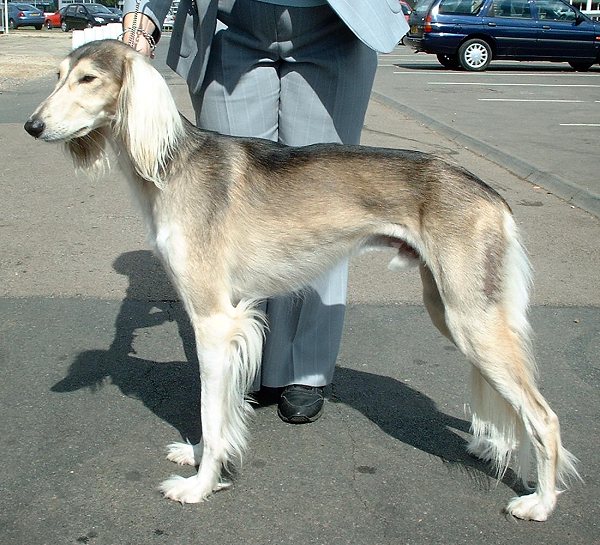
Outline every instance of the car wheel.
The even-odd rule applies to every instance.
[[[52,29],[52,25],[51,25],[50,21],[46,21],[45,24],[45,26],[47,30],[51,30]]]
[[[64,20],[61,24],[61,30],[64,32],[68,32],[69,30],[69,28],[66,22]]]
[[[594,63],[593,62],[579,61],[569,61],[569,65],[574,69],[577,71],[585,72],[589,70]]]
[[[443,54],[437,54],[437,58],[440,63],[445,67],[450,69],[454,69],[459,68],[460,64],[457,55]]]
[[[41,30],[43,25],[35,25],[35,29],[37,30]]]
[[[458,57],[460,64],[465,70],[474,71],[483,71],[488,67],[492,59],[492,53],[490,45],[485,41],[481,39],[471,39],[463,43],[459,48]]]
[[[9,19],[9,29],[14,30],[18,27],[16,25],[14,19]]]
[[[90,22],[87,23],[87,28],[93,28],[93,24]]]

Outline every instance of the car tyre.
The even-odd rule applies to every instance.
[[[445,54],[436,54],[438,60],[445,68],[452,69],[456,69],[460,67],[460,64],[457,55]]]
[[[581,61],[569,61],[569,65],[574,69],[577,71],[581,72],[585,72],[589,70],[593,65],[594,64],[593,62]]]
[[[45,26],[47,30],[51,30],[52,29],[52,25],[51,25],[50,21],[46,21],[45,24]]]
[[[35,25],[35,29],[37,30],[41,30],[43,25]]]
[[[468,40],[461,45],[458,52],[458,57],[460,65],[466,70],[471,71],[484,71],[489,65],[492,59],[492,51],[490,45],[484,40],[475,38]]]
[[[64,21],[62,22],[61,23],[61,30],[64,32],[68,32],[69,30],[69,28],[66,22]]]
[[[9,19],[8,26],[9,24],[9,29],[14,30],[17,28],[16,24],[14,20],[15,19]]]

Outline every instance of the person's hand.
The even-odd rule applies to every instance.
[[[137,32],[133,33],[131,30],[134,23],[136,13],[127,13],[123,19],[123,24],[124,32],[121,39],[125,43],[132,46],[135,50],[151,58],[154,56],[154,48],[155,44],[152,35],[156,27],[150,18],[144,14],[138,13],[136,22]]]

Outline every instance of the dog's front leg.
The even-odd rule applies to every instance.
[[[215,491],[227,487],[230,483],[222,479],[222,471],[240,461],[247,442],[247,420],[252,411],[244,397],[260,364],[263,328],[262,316],[247,302],[208,317],[192,319],[197,339],[200,366],[201,390],[202,447],[185,444],[172,444],[169,448],[169,459],[182,463],[200,463],[197,475],[189,478],[174,476],[162,483],[160,488],[166,497],[184,503],[196,503],[203,500]]]

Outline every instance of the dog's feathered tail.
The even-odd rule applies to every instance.
[[[479,369],[473,366],[471,374],[472,439],[467,449],[470,453],[482,459],[490,461],[497,471],[500,478],[504,476],[512,457],[513,450],[518,449],[517,465],[517,474],[525,483],[530,463],[530,443],[521,419],[511,404],[489,385]],[[528,311],[532,281],[532,268],[519,236],[512,214],[506,210],[504,214],[504,235],[505,251],[502,275],[502,305],[505,310],[508,323],[523,350],[525,369],[529,380],[534,381],[537,374],[537,369],[532,350],[531,329],[527,315]]]

